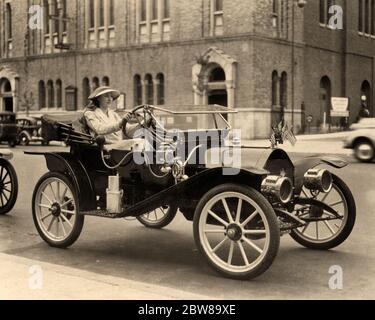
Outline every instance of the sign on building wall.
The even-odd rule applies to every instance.
[[[336,97],[332,97],[331,100],[332,109],[331,112],[331,117],[349,117],[349,109],[348,111],[349,103],[349,98]]]
[[[120,110],[124,110],[126,107],[126,95],[123,93],[121,93],[121,94],[117,100],[115,101],[116,107],[116,109]]]

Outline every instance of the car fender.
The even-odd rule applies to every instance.
[[[25,152],[25,154],[34,155],[42,155],[45,157],[47,166],[49,171],[62,173],[70,178],[71,181],[76,190],[78,199],[79,201],[80,211],[87,211],[96,209],[96,195],[94,186],[87,171],[82,164],[82,163],[75,158],[69,153],[49,153]]]
[[[312,168],[315,168],[320,165],[327,165],[337,169],[341,169],[347,166],[348,162],[344,159],[340,157],[336,156],[313,156],[295,161],[294,160],[295,174],[295,194],[299,194],[302,190],[304,174],[306,173],[306,171]]]
[[[346,148],[354,148],[355,146],[356,141],[363,139],[367,140],[374,145],[375,145],[375,130],[373,129],[358,129],[348,133],[344,140],[344,144]]]
[[[28,131],[24,130],[22,131],[18,134],[20,137],[21,134],[25,134],[29,140],[32,140],[32,136],[31,135]]]

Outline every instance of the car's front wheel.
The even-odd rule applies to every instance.
[[[320,194],[314,197],[306,190],[302,190],[301,198],[314,198],[329,206],[337,212],[337,216],[317,206],[312,205],[304,206],[297,206],[295,209],[296,215],[302,220],[306,221],[306,226],[293,230],[290,235],[298,243],[308,248],[320,250],[328,250],[338,246],[346,240],[352,232],[356,218],[356,206],[354,198],[348,186],[336,175],[333,175],[333,186],[330,192],[324,194]]]
[[[19,141],[20,145],[24,146],[28,146],[30,142],[29,138],[25,133],[21,133],[19,137]]]
[[[76,241],[81,233],[84,221],[84,216],[79,214],[79,205],[76,191],[69,179],[63,174],[55,172],[49,172],[40,178],[34,190],[32,204],[32,212],[34,223],[39,234],[49,245],[53,247],[64,248],[68,247]]]
[[[216,187],[207,192],[199,202],[194,214],[194,236],[197,247],[213,268],[224,276],[236,279],[250,279],[258,276],[265,272],[272,264],[278,252],[280,240],[280,232],[277,218],[271,204],[257,191],[249,187],[236,184],[225,184]]]
[[[375,149],[373,145],[370,141],[366,140],[359,140],[355,145],[354,150],[355,156],[359,161],[367,163],[370,162],[374,159],[375,155]]]

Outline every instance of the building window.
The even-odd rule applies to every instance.
[[[55,104],[55,100],[54,89],[53,81],[52,80],[48,80],[47,85],[47,108],[54,108]]]
[[[158,19],[158,1],[160,0],[151,0],[152,2],[151,1],[152,7],[152,11],[151,11],[152,13],[151,20],[154,21]]]
[[[50,7],[48,1],[49,0],[45,0],[43,1],[43,5],[44,11],[43,9],[44,17],[44,32],[45,34],[49,34],[50,32],[50,24],[49,26],[50,18]]]
[[[104,19],[105,15],[104,0],[99,0],[99,27],[103,27],[105,26],[105,22]]]
[[[114,9],[115,11],[114,4],[114,0],[109,0],[109,24],[110,26],[114,26],[115,24],[115,14]]]
[[[157,88],[157,105],[164,105],[165,103],[165,84],[164,75],[160,73],[159,73],[156,78]]]
[[[154,98],[153,81],[152,76],[149,74],[148,73],[145,77],[145,85],[146,103],[151,105],[154,104]]]
[[[88,98],[89,97],[91,92],[90,87],[90,82],[88,78],[84,78],[82,82],[82,105],[85,106],[89,103]]]
[[[110,85],[110,81],[109,78],[110,77],[104,76],[102,80],[102,85],[105,86],[109,86]]]
[[[366,97],[366,102],[367,108],[370,112],[372,109],[372,105],[371,96],[372,98],[371,92],[372,92],[370,83],[366,80],[362,83],[361,88],[361,95],[367,96]]]
[[[223,0],[215,0],[215,12],[222,12],[223,10]]]
[[[358,30],[360,34],[364,34],[368,36],[370,35],[374,35],[375,37],[375,0],[358,0]]]
[[[168,41],[170,40],[170,4],[169,0],[138,0],[137,3],[137,22],[138,26],[137,31],[137,40],[141,43],[155,42]]]
[[[12,4],[8,3],[6,5],[6,37],[8,41],[12,39],[12,10],[11,5]]]
[[[326,0],[319,0],[319,9],[320,15],[319,13],[320,19],[320,23],[324,25],[326,24],[326,8],[325,4]]]
[[[287,108],[288,102],[287,98],[288,84],[288,77],[286,72],[284,72],[281,74],[280,85],[280,104],[282,108]]]
[[[363,2],[362,0],[358,0],[359,5],[358,8],[358,30],[359,32],[363,32],[364,31],[363,24]]]
[[[56,96],[57,108],[62,108],[62,82],[59,78],[56,82]]]
[[[278,106],[278,90],[279,80],[278,73],[277,71],[273,71],[272,76],[272,106]]]
[[[89,10],[88,8],[89,16],[89,28],[95,28],[95,5],[94,0],[89,0]]]
[[[147,16],[146,12],[147,8],[147,1],[145,0],[141,0],[140,9],[140,22],[146,22]]]
[[[50,9],[51,11],[54,10],[50,13],[55,17],[58,17],[59,13],[58,9],[57,0],[53,0],[52,3],[52,5]],[[56,33],[59,31],[59,21],[56,19],[55,19],[53,24],[54,28],[53,32]]]
[[[94,77],[92,80],[92,91],[93,91],[99,87],[100,86],[100,82],[98,77]]]
[[[45,108],[46,106],[46,90],[44,81],[40,81],[38,87],[38,99],[39,103],[38,105],[39,109]]]
[[[211,36],[218,36],[223,35],[223,0],[211,0]]]
[[[114,26],[115,22],[115,11],[116,9],[114,0],[89,0],[88,5],[86,17],[86,26],[87,32],[86,43],[86,47],[91,48],[99,48],[110,47],[115,45],[115,30]]]
[[[365,34],[370,34],[370,2],[369,0],[365,0]]]
[[[325,76],[321,78],[320,85],[320,117],[319,124],[323,124],[323,126],[324,126],[331,123],[331,119],[330,115],[331,111],[331,88],[332,88],[330,79],[326,76]]]
[[[330,13],[330,11],[331,7],[335,6],[335,0],[319,0],[319,21],[322,26],[330,27],[330,22],[331,18],[333,15],[333,13]]]
[[[285,0],[273,0],[272,11],[273,9],[273,27],[275,28],[276,32],[275,34],[277,37],[284,38],[287,36],[287,1]]]
[[[163,5],[164,5],[163,10],[163,18],[165,19],[169,19],[170,17],[170,1],[168,0],[164,0]]]
[[[143,99],[143,94],[141,77],[139,75],[135,75],[134,78],[134,105],[137,106],[142,105]]]
[[[62,6],[63,18],[67,18],[67,4],[66,0],[61,0]],[[63,21],[63,32],[66,32],[67,30],[67,22],[65,21]]]

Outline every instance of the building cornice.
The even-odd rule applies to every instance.
[[[87,55],[109,53],[125,52],[135,50],[141,50],[159,48],[184,46],[188,46],[206,44],[207,46],[211,46],[220,42],[224,43],[229,42],[245,40],[266,42],[276,44],[287,46],[293,46],[292,42],[286,39],[280,39],[259,34],[251,33],[238,34],[240,35],[213,37],[205,37],[200,39],[172,41],[164,42],[140,44],[133,44],[125,46],[89,49],[85,49],[73,50],[65,52],[45,54],[30,55],[26,56],[2,59],[0,59],[0,63],[7,62],[17,62],[27,60],[29,61],[43,59],[53,59],[59,57],[68,57],[78,55]],[[295,42],[294,47],[304,47],[305,43]]]

